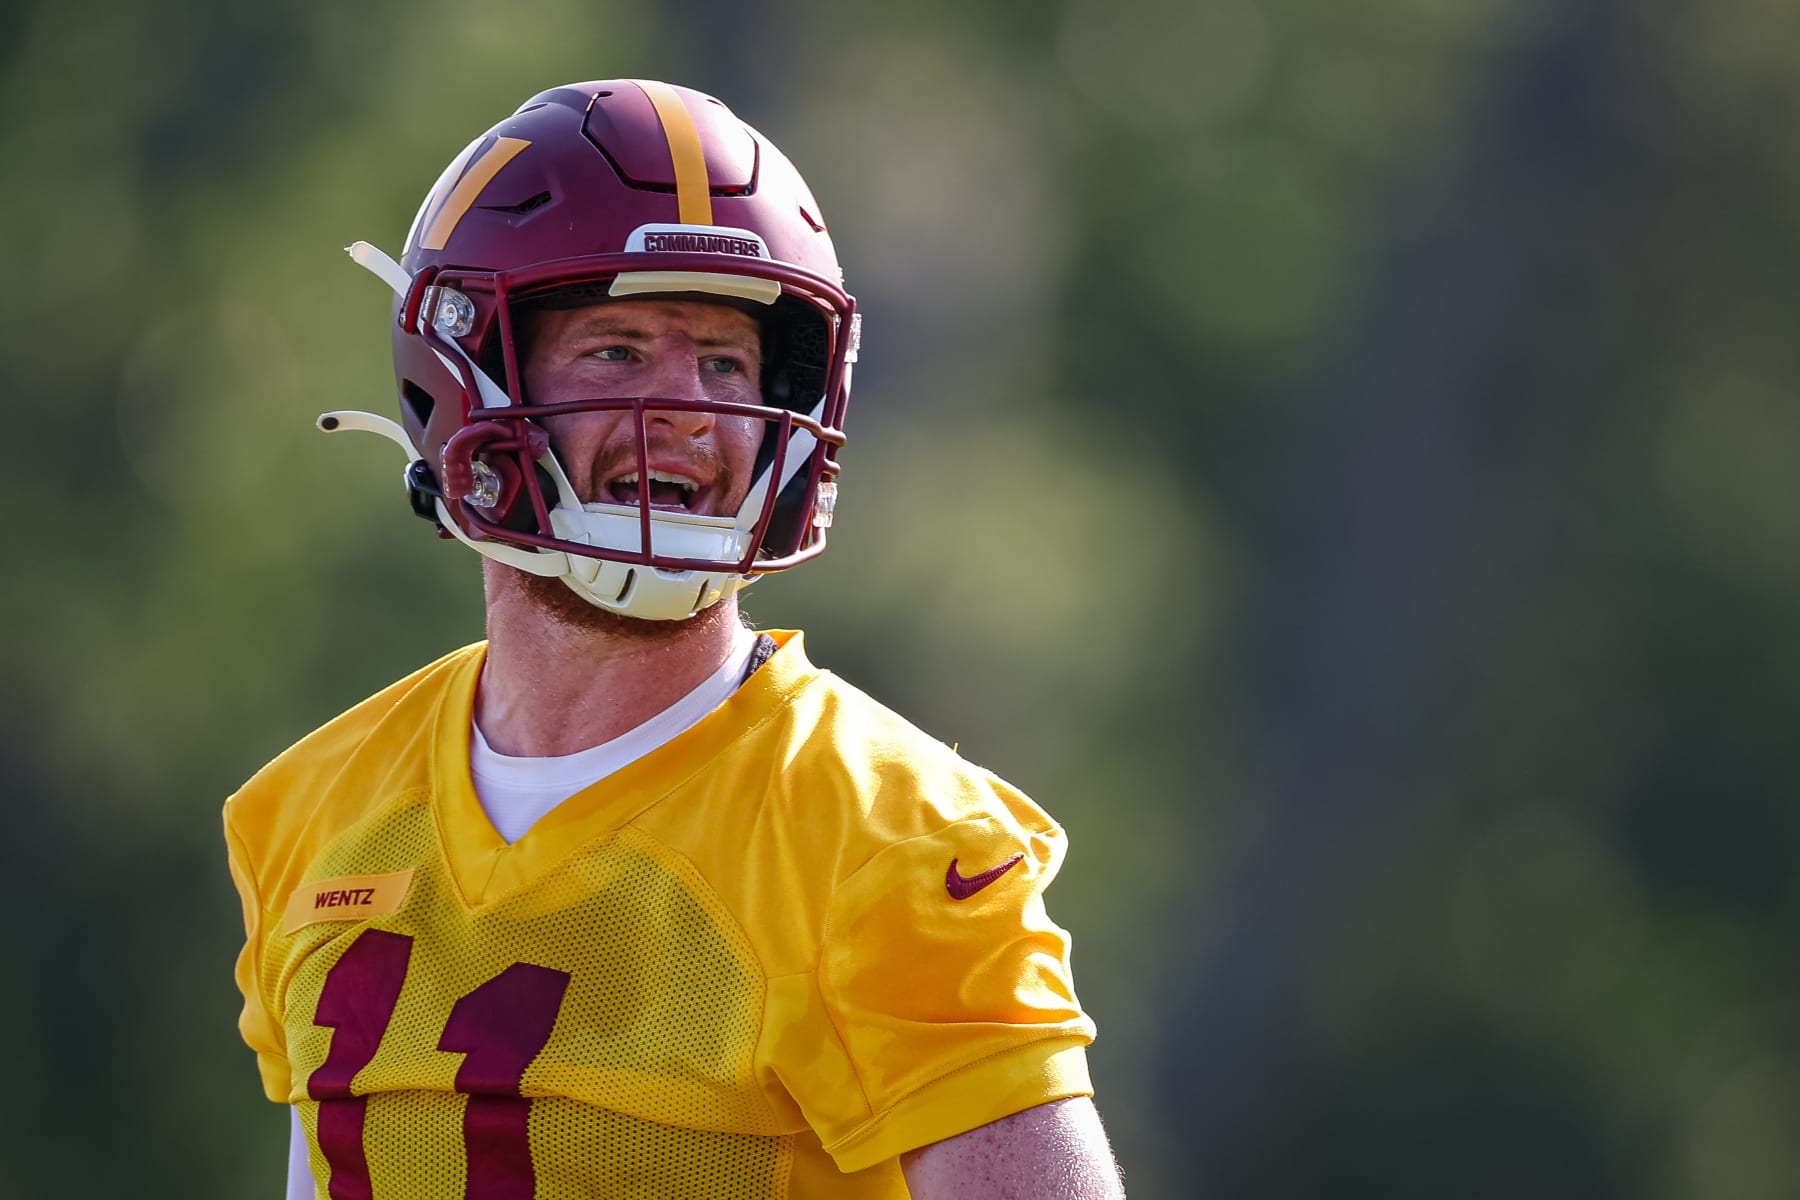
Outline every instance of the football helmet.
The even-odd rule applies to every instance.
[[[418,210],[399,262],[361,241],[348,252],[395,291],[393,343],[401,422],[355,411],[322,414],[320,428],[379,431],[412,456],[405,478],[415,511],[482,554],[523,571],[559,578],[584,599],[606,610],[651,620],[694,615],[765,573],[785,569],[822,551],[835,504],[838,448],[861,326],[817,203],[795,168],[770,142],[709,95],[652,80],[614,80],[565,85],[540,93],[468,146],[446,168]],[[602,397],[543,406],[525,392],[517,327],[526,308],[601,303],[620,297],[670,297],[733,304],[760,318],[764,360],[760,404],[722,404],[689,397]],[[628,413],[634,422],[639,478],[649,481],[648,413],[698,410],[761,421],[763,433],[748,493],[736,514],[704,515],[653,503],[646,484],[633,502],[581,501],[540,422],[545,417],[583,411]]]

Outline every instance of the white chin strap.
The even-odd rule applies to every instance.
[[[649,521],[651,546],[643,547],[640,509],[632,505],[582,503],[553,453],[537,460],[554,482],[558,500],[550,512],[553,534],[560,539],[611,551],[724,561],[742,561],[771,485],[778,493],[790,483],[816,447],[816,437],[798,426],[791,431],[779,484],[773,481],[773,463],[763,470],[750,489],[735,519],[653,510]],[[458,540],[485,557],[533,575],[557,578],[592,605],[624,615],[651,620],[676,620],[690,617],[747,586],[755,576],[729,572],[661,569],[487,539],[472,539],[454,518],[445,499],[434,500],[438,523]],[[316,425],[326,432],[353,430],[378,434],[398,444],[413,461],[425,458],[400,424],[384,416],[342,409],[321,414]],[[433,346],[439,360],[488,408],[511,407],[509,397],[450,339],[444,339],[455,358]],[[353,260],[386,282],[404,302],[412,281],[400,264],[374,245],[359,241],[346,249]],[[825,403],[822,395],[810,416],[819,420]]]

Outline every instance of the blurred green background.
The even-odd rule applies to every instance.
[[[392,409],[384,291],[340,253],[356,237],[396,250],[423,191],[469,138],[551,83],[624,75],[668,78],[717,93],[800,163],[825,209],[868,322],[831,553],[746,595],[754,620],[807,627],[814,656],[1033,793],[1068,825],[1074,848],[1051,909],[1074,933],[1079,989],[1102,1029],[1091,1059],[1103,1109],[1134,1196],[1753,1199],[1800,1196],[1799,858],[1800,558],[1800,8],[1784,0],[925,0],[895,6],[602,0],[100,4],[12,0],[0,41],[0,381],[14,442],[0,469],[8,542],[0,700],[11,833],[0,845],[9,1085],[0,1092],[0,1195],[248,1198],[279,1195],[286,1130],[236,1035],[231,966],[241,932],[217,825],[221,799],[276,750],[358,698],[481,631],[476,561],[407,514],[391,446],[312,432],[324,408]]]

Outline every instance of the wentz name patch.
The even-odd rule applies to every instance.
[[[393,913],[400,907],[410,887],[415,869],[382,874],[346,876],[302,885],[290,895],[282,928],[285,935],[311,924],[329,921],[356,921]]]

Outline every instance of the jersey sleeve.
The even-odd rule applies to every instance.
[[[819,997],[861,1090],[864,1105],[857,1115],[838,1107],[836,1121],[814,1126],[842,1171],[854,1171],[1052,1100],[1091,1093],[1084,1050],[1094,1027],[1079,1005],[1072,986],[1067,933],[1048,919],[1042,893],[1060,865],[1064,839],[1055,824],[1032,830],[1004,814],[967,819],[887,847],[838,887],[830,903],[818,974]]]
[[[255,1053],[266,1096],[280,1104],[289,1101],[290,1071],[283,1030],[265,1004],[261,989],[261,950],[263,935],[264,906],[246,844],[233,827],[229,809],[224,816],[229,868],[240,897],[245,928],[245,942],[236,962],[235,979],[244,1000],[238,1023],[241,1035]]]

